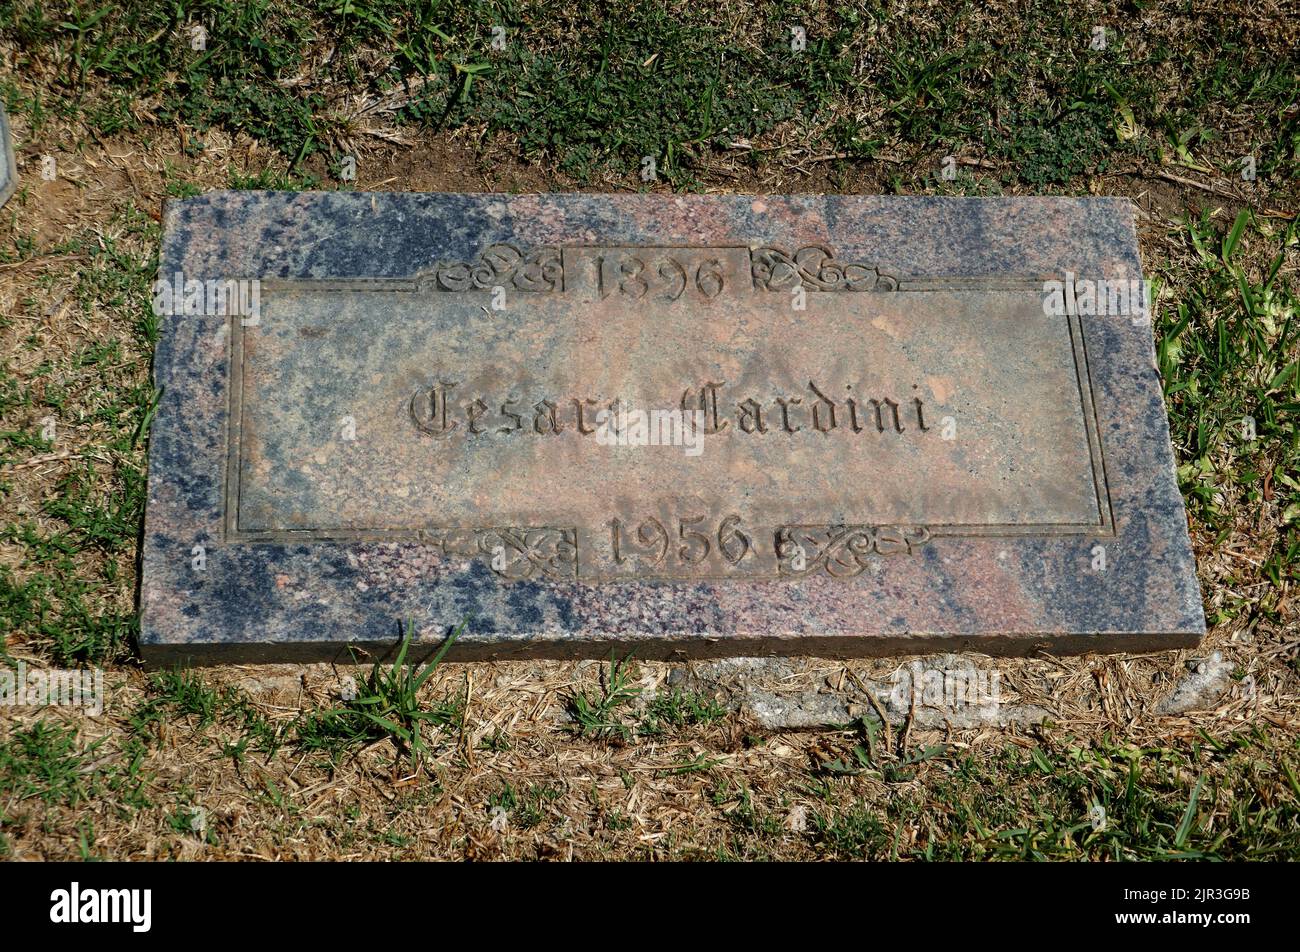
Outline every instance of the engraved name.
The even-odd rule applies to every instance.
[[[676,402],[689,426],[701,420],[704,435],[786,433],[914,435],[932,430],[922,397],[859,393],[851,384],[825,385],[809,379],[805,390],[772,395],[737,392],[723,381],[706,381],[684,389]],[[416,390],[409,398],[405,411],[417,431],[436,438],[506,436],[516,434],[593,436],[602,424],[616,435],[626,423],[628,407],[620,398],[605,401],[588,397],[541,395],[530,397],[469,392],[454,380],[442,380]]]

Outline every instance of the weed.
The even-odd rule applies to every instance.
[[[572,691],[565,702],[572,721],[572,730],[580,736],[601,739],[615,739],[625,743],[631,740],[633,733],[631,725],[624,721],[620,712],[639,697],[642,690],[631,683],[630,656],[621,662],[611,659],[607,674],[598,693],[590,693],[585,689]]]
[[[429,752],[423,736],[423,726],[449,727],[459,725],[460,706],[456,702],[445,700],[428,709],[419,697],[420,690],[437,668],[468,623],[467,617],[447,638],[423,667],[406,663],[415,630],[409,625],[391,665],[386,668],[380,660],[375,662],[368,677],[358,687],[357,696],[339,708],[307,714],[299,723],[296,734],[296,745],[304,750],[327,752],[333,760],[346,750],[388,739],[396,749],[399,757],[408,757],[417,771]]]

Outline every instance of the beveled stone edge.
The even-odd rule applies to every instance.
[[[645,661],[682,662],[734,657],[812,657],[843,660],[955,653],[976,653],[996,657],[1032,657],[1041,652],[1050,655],[1084,655],[1092,653],[1147,654],[1199,646],[1205,630],[1192,629],[1183,631],[1062,633],[993,632],[973,634],[911,632],[894,634],[715,636],[693,634],[661,637],[596,638],[516,637],[491,640],[462,635],[448,651],[445,660],[452,663],[494,661],[543,660],[571,661],[631,657]],[[360,664],[391,658],[400,644],[396,632],[390,640],[358,640],[350,642],[303,641],[152,643],[142,657],[146,670],[231,664],[323,663],[351,663],[354,651]],[[421,637],[412,641],[411,660],[414,664],[431,655],[443,642]]]

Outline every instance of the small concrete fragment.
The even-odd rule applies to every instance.
[[[769,729],[818,729],[850,724],[855,718],[850,711],[846,698],[819,692],[803,692],[784,695],[758,689],[754,689],[744,693],[740,703],[741,709],[748,713],[763,727]]]
[[[1156,706],[1159,715],[1176,715],[1209,708],[1215,705],[1229,688],[1235,665],[1216,650],[1207,658],[1196,660],[1190,663],[1188,673],[1180,679],[1173,692]]]
[[[17,175],[13,139],[7,115],[2,104],[0,104],[0,199],[0,206],[3,206],[14,193],[17,187]]]
[[[1048,720],[1052,713],[1037,705],[1010,703],[1003,695],[1000,671],[965,656],[946,654],[916,659],[898,667],[888,679],[848,679],[838,688],[782,659],[737,658],[699,664],[681,673],[676,681],[694,691],[722,699],[730,708],[748,713],[765,729],[836,729],[863,717],[879,721],[881,711],[890,725],[901,726],[910,719],[920,729],[963,729],[987,726],[1028,726]]]

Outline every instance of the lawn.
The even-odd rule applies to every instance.
[[[451,3],[384,0],[140,0],[127,4],[0,0],[0,91],[15,134],[20,185],[0,217],[0,665],[104,668],[106,710],[0,708],[0,858],[803,858],[1000,859],[1300,858],[1300,21],[1286,2],[719,3]],[[146,674],[136,661],[136,574],[154,393],[149,361],[162,328],[149,307],[165,200],[213,189],[791,192],[1116,195],[1133,200],[1145,268],[1156,283],[1155,347],[1211,632],[1200,649],[1149,654],[970,660],[1001,675],[1004,712],[997,724],[882,714],[854,685],[883,680],[907,658],[857,662],[799,659],[768,665],[676,665],[630,661],[245,666]],[[760,716],[756,697],[835,713],[783,722]]]

